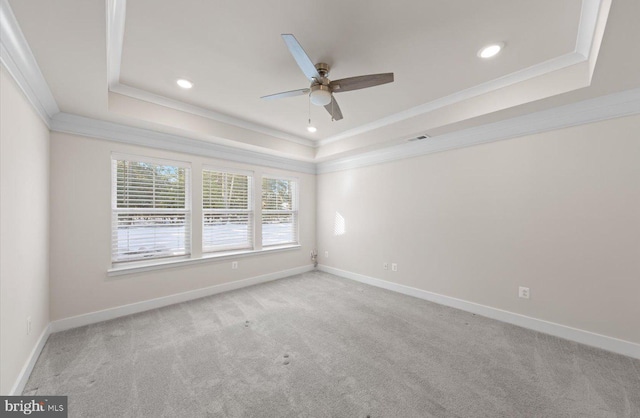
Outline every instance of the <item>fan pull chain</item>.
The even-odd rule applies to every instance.
[[[311,126],[311,115],[310,111],[311,107],[311,102],[310,100],[311,96],[309,92],[308,99],[308,126]]]

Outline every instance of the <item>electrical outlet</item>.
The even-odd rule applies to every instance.
[[[325,251],[325,258],[328,258],[329,256],[329,251]]]
[[[27,318],[27,335],[30,335],[31,331],[32,325],[31,317],[29,315]]]
[[[232,264],[232,269],[237,269],[238,267],[238,263],[237,261],[233,261]]]
[[[528,287],[524,287],[520,286],[519,289],[518,295],[520,298],[529,299],[530,297],[530,290]]]
[[[387,262],[384,262],[383,264],[383,268],[384,270],[388,270],[389,266]]]
[[[392,271],[396,272],[398,271],[398,267],[397,263],[392,263],[391,266]]]

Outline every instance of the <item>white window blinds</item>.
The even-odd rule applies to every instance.
[[[137,161],[126,159],[112,158],[112,263],[188,255],[190,251],[191,214],[190,195],[190,169],[180,163],[144,161]]]
[[[252,177],[248,174],[208,170],[203,170],[203,252],[210,252],[224,251],[253,248],[253,225],[254,221],[252,199]]]
[[[297,184],[296,180],[288,179],[267,177],[263,177],[262,182],[262,242],[263,246],[280,245],[298,243],[298,217]]]

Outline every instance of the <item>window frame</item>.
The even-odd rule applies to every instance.
[[[202,183],[201,206],[202,213],[201,220],[201,233],[202,237],[201,248],[203,257],[208,257],[222,254],[249,251],[254,251],[256,248],[256,217],[254,200],[255,176],[253,171],[247,170],[232,169],[219,166],[204,164],[201,168]],[[209,209],[205,209],[205,197],[204,199],[205,186],[204,181],[205,171],[227,174],[247,176],[248,180],[247,195],[248,205],[246,210],[230,209],[231,210]],[[208,249],[205,245],[205,216],[209,213],[229,213],[233,214],[238,213],[247,213],[249,221],[248,228],[250,228],[249,239],[249,245],[240,247],[236,246],[222,246],[217,249]]]
[[[111,263],[112,267],[147,265],[165,263],[171,260],[181,260],[191,258],[193,249],[192,242],[193,231],[192,190],[192,166],[190,162],[166,159],[130,154],[112,153],[110,158],[111,184]],[[184,208],[118,208],[118,188],[117,169],[118,161],[125,161],[148,164],[156,166],[169,166],[184,169]],[[154,257],[144,256],[127,259],[117,259],[118,249],[118,214],[134,214],[139,213],[155,214],[184,213],[185,219],[184,254],[167,255]]]
[[[111,192],[110,259],[111,263],[106,272],[107,277],[114,277],[205,263],[220,262],[224,260],[237,260],[241,258],[285,251],[299,250],[302,246],[300,242],[300,198],[301,182],[299,177],[275,174],[258,166],[247,165],[245,169],[241,166],[234,168],[222,160],[220,165],[213,159],[183,157],[179,156],[175,159],[163,158],[162,154],[153,152],[142,154],[112,151],[110,156]],[[188,173],[185,177],[185,208],[188,212],[188,226],[185,231],[188,235],[188,239],[185,238],[185,254],[166,257],[145,258],[134,260],[113,261],[114,207],[117,203],[117,172],[112,171],[114,160],[123,160],[181,167],[187,169]],[[249,191],[253,213],[253,248],[211,252],[203,251],[204,213],[199,212],[203,209],[204,191],[203,176],[205,170],[250,175],[252,179],[252,187]],[[296,209],[291,211],[295,218],[295,241],[267,245],[263,247],[262,242],[262,190],[262,178],[286,180],[295,182],[295,192],[293,200]],[[196,221],[199,217],[201,222]]]
[[[267,173],[262,173],[259,191],[260,195],[260,215],[261,247],[265,249],[278,248],[283,247],[300,245],[299,230],[299,194],[300,182],[297,177],[279,175]],[[281,180],[293,182],[292,209],[288,210],[266,210],[262,207],[263,203],[262,197],[264,189],[264,179]],[[294,236],[292,241],[281,242],[265,245],[264,222],[264,214],[291,214],[294,221]]]

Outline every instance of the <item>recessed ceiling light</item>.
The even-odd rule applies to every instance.
[[[484,47],[480,49],[477,55],[482,58],[490,58],[498,54],[504,46],[504,43],[496,43]]]
[[[193,83],[191,81],[184,79],[178,79],[177,82],[178,86],[179,86],[184,89],[189,89],[193,87]]]
[[[308,126],[307,129],[309,132],[314,133],[317,131],[317,128],[313,126]]]

